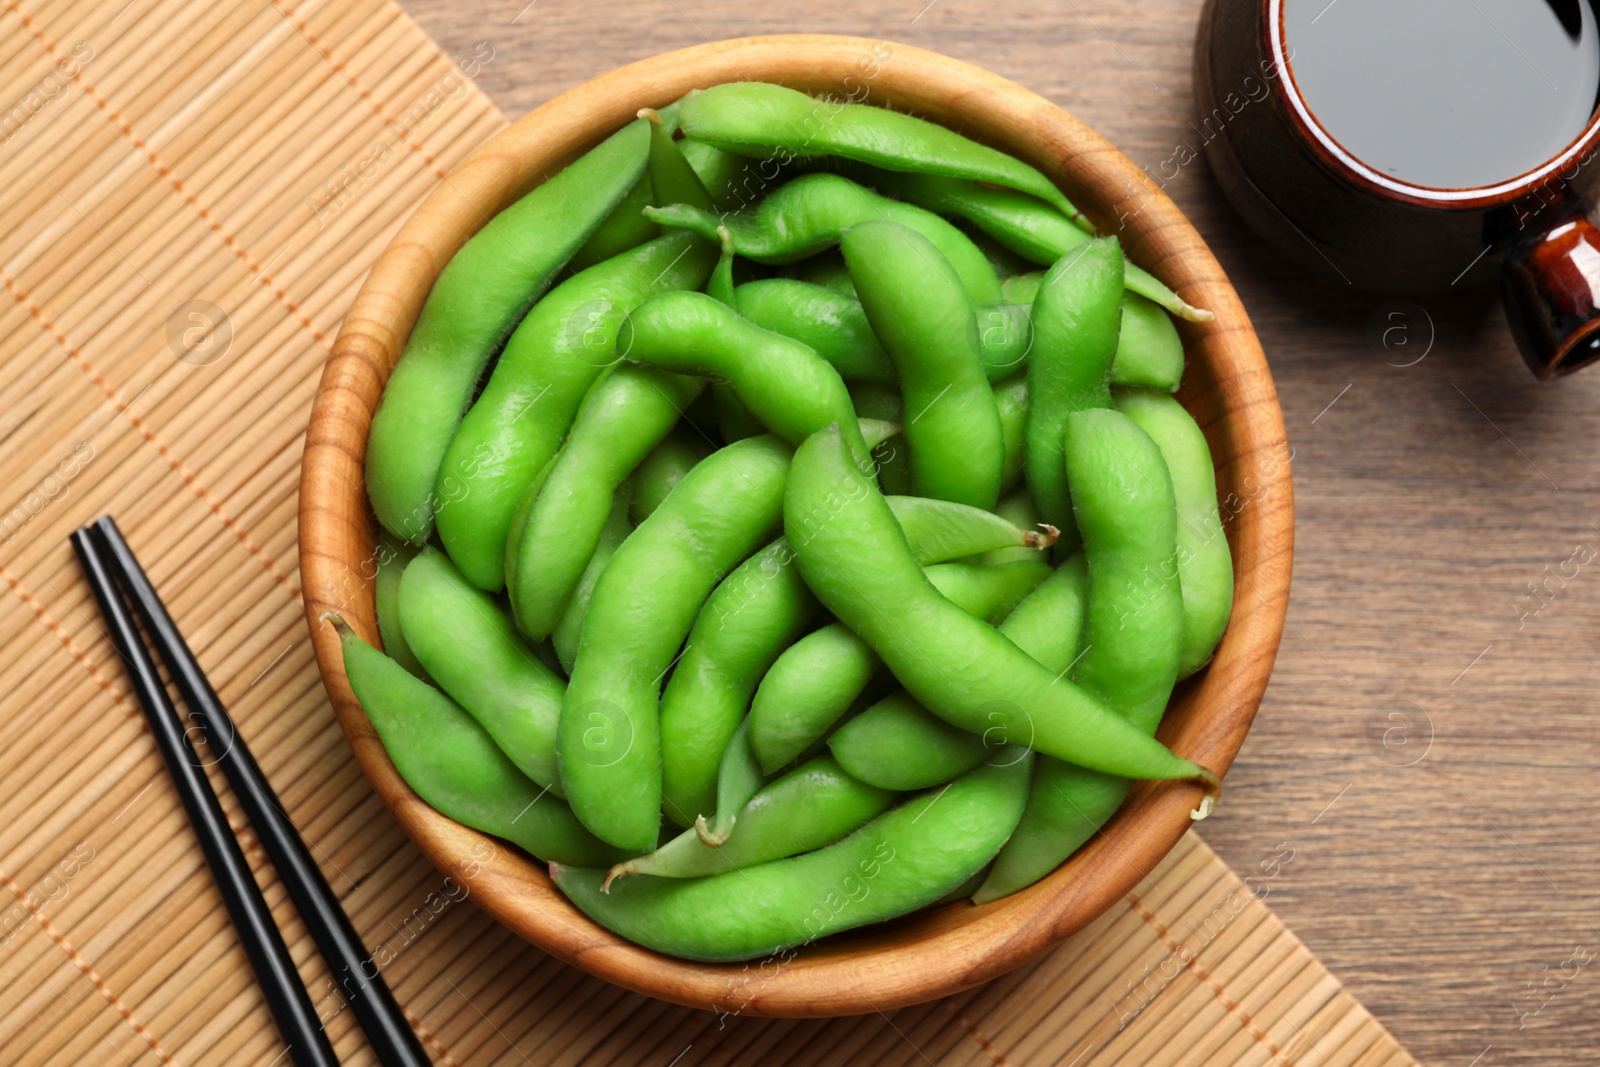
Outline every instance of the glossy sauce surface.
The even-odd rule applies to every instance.
[[[1438,188],[1474,188],[1512,179],[1554,157],[1579,136],[1595,111],[1600,80],[1600,39],[1591,0],[1283,0],[1284,41],[1296,87],[1323,129],[1352,155],[1376,171],[1407,183]]]

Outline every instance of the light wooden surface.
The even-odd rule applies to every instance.
[[[369,274],[343,323],[314,405],[303,458],[299,534],[306,613],[334,706],[378,792],[437,866],[446,869],[493,842],[432,812],[400,779],[346,681],[338,639],[320,617],[336,610],[372,642],[378,630],[366,575],[377,550],[361,463],[380,391],[442,262],[535,179],[607,135],[643,106],[664,107],[687,92],[740,75],[820,92],[865,92],[869,100],[959,126],[1055,176],[1064,170],[1073,201],[1105,227],[1132,215],[1123,234],[1129,255],[1215,319],[1184,326],[1189,367],[1181,395],[1208,436],[1222,500],[1243,502],[1226,508],[1236,577],[1234,619],[1207,670],[1175,695],[1159,735],[1176,753],[1224,774],[1253,717],[1282,634],[1292,552],[1292,492],[1283,425],[1264,360],[1238,300],[1198,236],[1124,155],[1037,95],[978,68],[927,51],[860,38],[786,34],[689,47],[617,69],[536,109],[459,165],[413,214]],[[921,1002],[960,991],[1032,960],[1123,898],[1189,828],[1202,792],[1196,786],[1150,783],[1068,864],[1029,889],[982,908],[962,903],[756,965],[701,965],[642,950],[591,922],[552,887],[543,868],[503,848],[461,880],[479,904],[529,940],[580,968],[635,990],[699,1009],[794,1017],[858,1014]]]
[[[1385,350],[1368,335],[1386,301],[1314,279],[1282,264],[1239,223],[1200,162],[1164,166],[1180,145],[1201,146],[1190,120],[1190,59],[1200,0],[1046,0],[753,4],[666,0],[402,0],[451,55],[488,40],[498,54],[478,83],[511,116],[596,73],[660,50],[741,34],[796,31],[854,33],[936,49],[1007,76],[1065,106],[1168,182],[1166,190],[1213,246],[1252,315],[1273,368],[1295,454],[1297,563],[1288,627],[1273,682],[1206,837],[1240,873],[1272,862],[1281,841],[1294,855],[1270,883],[1270,905],[1423,1062],[1457,1067],[1594,1062],[1600,1042],[1600,970],[1571,962],[1600,950],[1600,844],[1588,823],[1599,805],[1596,632],[1600,627],[1600,567],[1577,563],[1600,551],[1595,491],[1600,369],[1541,387],[1522,369],[1492,295],[1473,293],[1420,299],[1436,339],[1424,360],[1428,325],[1412,311],[1408,347]],[[1389,712],[1408,713],[1417,729],[1389,729]],[[1541,611],[1526,584],[1549,582]]]

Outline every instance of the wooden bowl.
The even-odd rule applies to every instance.
[[[308,621],[330,700],[365,772],[404,829],[441,870],[462,882],[478,905],[532,943],[579,968],[630,989],[696,1008],[753,1015],[807,1017],[863,1013],[937,998],[983,982],[1035,958],[1093,920],[1138,883],[1189,828],[1197,787],[1142,784],[1103,833],[1049,877],[1027,890],[980,908],[964,902],[816,943],[781,964],[705,965],[666,957],[624,941],[589,921],[552,886],[541,864],[507,844],[452,822],[426,805],[401,780],[348,685],[335,633],[317,617],[337,609],[368,642],[378,643],[372,584],[377,530],[364,493],[363,466],[368,427],[383,386],[439,269],[485,220],[648,106],[662,107],[694,89],[734,80],[768,80],[806,91],[843,94],[923,115],[1020,157],[1049,174],[1104,232],[1119,234],[1129,256],[1217,319],[1208,325],[1181,324],[1190,363],[1181,398],[1205,430],[1216,461],[1220,496],[1237,574],[1233,619],[1212,664],[1177,693],[1159,735],[1176,753],[1224,773],[1253,720],[1280,642],[1290,582],[1293,518],[1287,443],[1275,390],[1257,338],[1232,287],[1197,232],[1137,166],[1094,132],[1049,101],[985,70],[907,46],[846,36],[776,36],[726,41],[660,55],[599,77],[532,111],[480,148],[421,204],[374,266],[344,322],[321,380],[307,437],[300,498],[300,562]]]

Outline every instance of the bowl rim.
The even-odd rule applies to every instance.
[[[330,702],[364,772],[409,837],[491,915],[532,944],[589,973],[645,995],[727,1015],[815,1017],[857,1014],[928,1001],[979,984],[1040,955],[1098,917],[1146,876],[1187,830],[1199,787],[1181,783],[1140,783],[1106,829],[1048,877],[1025,891],[980,907],[963,902],[831,938],[767,960],[718,965],[678,960],[632,944],[594,924],[554,889],[543,866],[505,842],[455,823],[427,806],[402,781],[348,685],[336,634],[319,620],[324,611],[338,610],[365,639],[378,644],[372,592],[377,528],[364,499],[365,437],[378,396],[439,269],[486,219],[648,106],[662,108],[691,88],[742,80],[764,80],[909,109],[1011,152],[1045,170],[1103,230],[1119,234],[1128,255],[1192,302],[1216,313],[1210,324],[1180,323],[1191,368],[1180,396],[1214,445],[1229,445],[1218,484],[1229,489],[1236,582],[1233,618],[1211,666],[1179,690],[1159,735],[1176,753],[1225,774],[1244,739],[1265,689],[1285,622],[1293,549],[1291,455],[1267,362],[1241,302],[1197,231],[1141,168],[1068,112],[999,75],[940,54],[893,42],[833,35],[775,35],[712,42],[647,58],[594,78],[526,114],[477,149],[420,203],[373,266],[345,317],[318,386],[304,450],[299,501],[299,557],[308,625]]]

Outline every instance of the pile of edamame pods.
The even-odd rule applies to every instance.
[[[1198,780],[1207,786],[1202,818],[1220,786],[1214,773],[1173,754],[1153,737],[1175,683],[1207,663],[1230,617],[1233,578],[1206,438],[1172,395],[1185,368],[1173,317],[1210,318],[1124,259],[1038,169],[915,116],[754,82],[708,88],[630,123],[497,215],[441,271],[389,381],[367,441],[367,490],[383,531],[375,590],[383,653],[340,626],[348,678],[404,780],[430,806],[547,861],[555,884],[590,918],[636,943],[689,960],[736,961],[790,951],[819,937],[967,897],[981,904],[1033,885],[1098,831],[1138,779]]]

